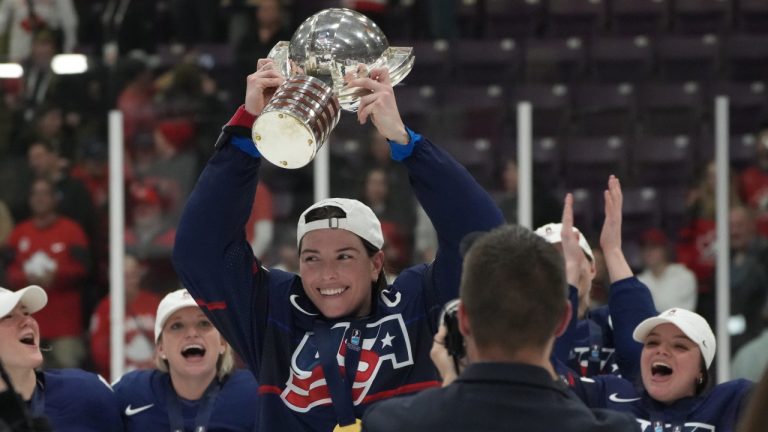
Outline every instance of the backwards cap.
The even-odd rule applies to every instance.
[[[552,244],[561,243],[562,241],[561,233],[562,229],[562,223],[549,223],[536,229],[535,233]],[[590,261],[594,262],[594,254],[584,235],[575,227],[573,227],[573,231],[579,234],[579,245],[586,255],[589,257]]]
[[[380,221],[369,207],[357,200],[341,198],[332,198],[322,200],[312,205],[301,214],[297,227],[297,247],[306,233],[321,229],[343,229],[353,233],[370,243],[378,249],[382,249],[384,240]],[[346,216],[323,219],[307,222],[306,215],[313,210],[323,207],[339,207]]]
[[[635,329],[633,333],[633,339],[638,342],[643,343],[645,339],[651,331],[659,325],[666,323],[670,323],[676,326],[692,341],[698,345],[706,364],[706,367],[709,368],[714,358],[716,349],[716,339],[709,325],[705,319],[696,313],[680,308],[673,308],[665,311],[655,317],[648,318],[639,324]]]

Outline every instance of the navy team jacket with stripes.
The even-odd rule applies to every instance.
[[[188,201],[178,228],[173,257],[175,267],[182,281],[214,323],[253,371],[260,386],[260,430],[265,431],[331,431],[337,423],[312,332],[314,320],[320,318],[318,311],[305,295],[298,275],[274,269],[264,269],[253,256],[243,228],[249,216],[257,182],[261,158],[248,148],[254,144],[241,135],[224,132]],[[367,406],[380,400],[441,385],[429,354],[442,304],[457,296],[462,262],[459,246],[465,234],[491,229],[503,223],[503,217],[493,201],[464,168],[445,152],[410,130],[411,143],[406,147],[391,142],[393,158],[400,160],[407,168],[414,193],[430,218],[438,234],[439,248],[435,262],[406,269],[375,301],[375,306],[363,332],[362,352],[352,391],[355,414],[360,419]],[[332,335],[343,348],[349,322],[343,319],[332,322]],[[228,125],[249,127],[241,108]],[[344,351],[341,347],[337,357],[342,365]]]

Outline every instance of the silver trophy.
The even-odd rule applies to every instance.
[[[348,9],[333,8],[318,12],[304,21],[293,35],[291,41],[279,41],[268,54],[286,80],[277,90],[253,125],[252,138],[262,156],[277,166],[291,169],[300,168],[311,162],[339,121],[341,109],[356,113],[361,96],[369,93],[368,89],[346,87],[345,82],[358,77],[366,76],[372,68],[387,68],[394,86],[411,71],[414,61],[412,47],[390,47],[387,39],[377,25],[366,16]]]

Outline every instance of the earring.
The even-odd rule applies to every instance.
[[[166,360],[167,360],[167,358],[166,354],[161,354],[161,359]]]
[[[703,384],[703,378],[704,377],[700,376],[698,378],[698,383],[699,385]]]

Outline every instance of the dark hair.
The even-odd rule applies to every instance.
[[[472,337],[479,348],[491,347],[498,348],[511,355],[523,348],[544,346],[552,338],[566,308],[567,286],[562,256],[545,240],[526,228],[516,225],[507,225],[495,229],[476,240],[470,248],[464,262],[460,291],[460,297],[469,319],[472,330]]]
[[[347,214],[344,210],[336,206],[329,205],[315,208],[309,211],[304,217],[305,223],[334,218],[346,218]],[[372,287],[377,295],[383,290],[387,288],[388,285],[383,265],[377,279],[372,285]],[[374,256],[380,249],[361,237],[356,235],[360,239],[369,258]],[[300,255],[301,249],[301,243],[303,239],[299,243],[298,252]],[[376,304],[375,298],[373,303]]]

